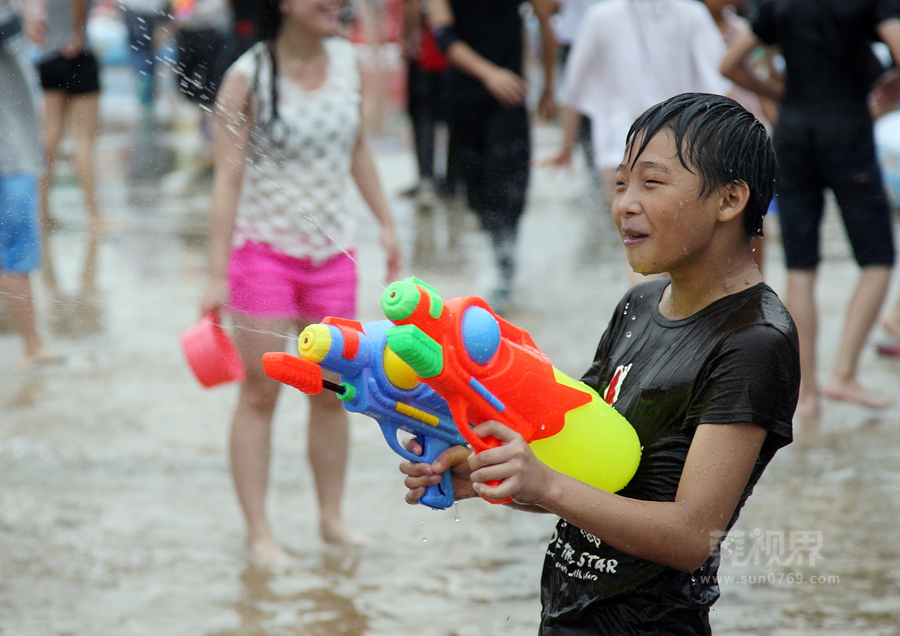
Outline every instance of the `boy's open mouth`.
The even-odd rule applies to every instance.
[[[621,233],[624,245],[627,247],[635,245],[648,237],[647,234],[631,229],[623,229]]]

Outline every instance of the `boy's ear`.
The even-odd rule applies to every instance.
[[[746,182],[742,181],[735,181],[722,187],[720,191],[721,200],[720,207],[718,211],[718,220],[721,222],[728,222],[733,220],[739,216],[745,209],[750,197],[750,189]]]

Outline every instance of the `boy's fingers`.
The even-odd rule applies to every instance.
[[[419,499],[425,494],[425,487],[421,488],[417,488],[409,490],[405,496],[405,500],[408,504],[412,505],[416,505],[419,503]]]
[[[424,452],[422,447],[415,438],[410,438],[404,442],[403,445],[406,450],[416,455],[420,455]]]
[[[490,437],[494,437],[502,443],[509,442],[514,440],[521,435],[507,426],[499,422],[490,420],[478,425],[472,430],[476,435],[482,438]]]
[[[466,462],[471,454],[471,449],[465,446],[453,446],[440,453],[432,464],[433,472],[439,474],[452,467]]]
[[[430,464],[417,462],[404,461],[399,465],[400,472],[412,478],[421,477],[426,477],[435,474],[435,472]]]

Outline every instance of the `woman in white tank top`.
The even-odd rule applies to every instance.
[[[352,44],[335,36],[341,0],[263,0],[261,26],[263,41],[251,48],[228,70],[217,98],[214,118],[215,172],[210,217],[210,282],[201,302],[202,312],[231,310],[236,340],[247,370],[231,429],[231,461],[236,490],[247,522],[247,556],[255,565],[276,565],[291,558],[274,540],[264,507],[270,459],[270,432],[279,384],[265,376],[260,360],[264,352],[284,350],[284,336],[274,334],[297,333],[307,324],[332,314],[351,319],[355,306],[354,225],[343,196],[350,176],[381,226],[381,241],[387,255],[387,280],[395,280],[400,275],[400,253],[394,225],[361,129],[359,73]],[[318,496],[320,533],[326,541],[351,544],[366,540],[344,524],[340,511],[348,448],[348,424],[345,409],[330,395],[310,396],[308,448]]]

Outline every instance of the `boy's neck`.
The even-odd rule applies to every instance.
[[[676,320],[687,318],[719,299],[742,291],[764,281],[762,275],[752,257],[752,253],[747,249],[745,254],[742,250],[740,259],[724,259],[719,262],[726,265],[710,268],[705,272],[672,273],[670,285],[665,289],[659,304],[659,310],[667,319]]]

